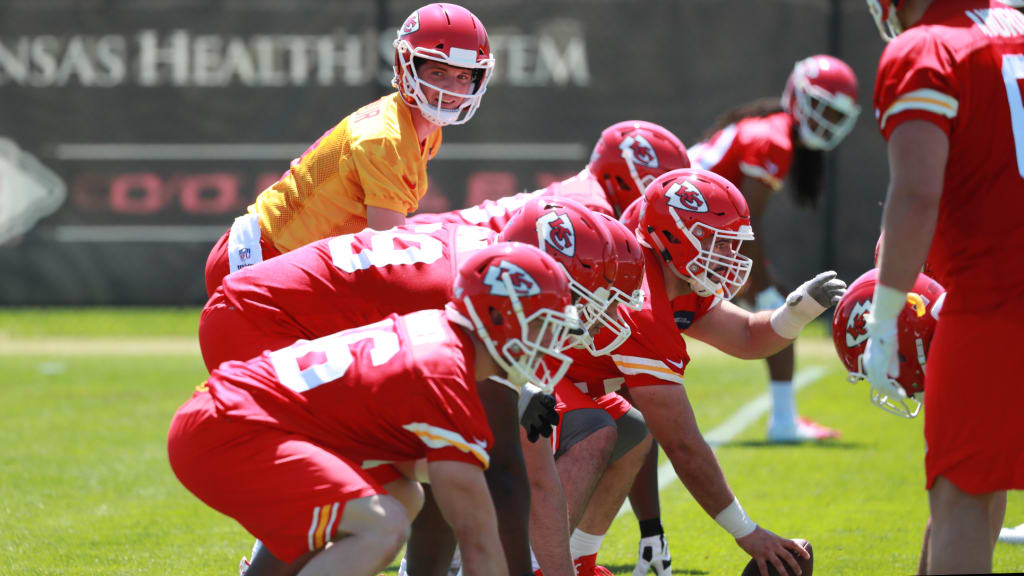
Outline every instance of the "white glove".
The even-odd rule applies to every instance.
[[[795,339],[805,325],[817,317],[828,308],[837,304],[842,297],[846,290],[846,283],[836,277],[836,271],[827,271],[819,274],[810,280],[804,283],[787,296],[785,304],[776,309],[772,314],[770,322],[773,330],[785,339]]]
[[[642,538],[639,545],[638,561],[632,576],[645,576],[652,569],[657,576],[672,576],[671,565],[671,557],[664,534]]]
[[[868,339],[861,361],[864,374],[870,385],[881,395],[896,399],[907,398],[905,391],[894,380],[899,374],[899,364],[897,355],[898,339],[898,315],[906,304],[907,293],[876,283],[871,309],[865,316]]]

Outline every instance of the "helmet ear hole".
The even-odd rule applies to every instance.
[[[501,326],[504,321],[503,317],[500,311],[493,307],[489,307],[488,311],[490,318],[492,324],[496,326]]]
[[[615,180],[617,183],[620,190],[626,191],[630,190],[630,186],[622,177],[616,176]]]

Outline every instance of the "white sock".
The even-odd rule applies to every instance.
[[[773,421],[778,422],[796,422],[797,413],[795,403],[795,394],[792,382],[791,380],[787,381],[771,380],[770,386],[773,404]]]
[[[601,546],[605,534],[597,535],[589,534],[577,529],[573,531],[570,540],[570,549],[571,555],[574,560],[580,557],[597,554]]]
[[[536,571],[540,569],[539,563],[538,563],[531,546],[530,550],[531,560],[531,568],[536,574]]]

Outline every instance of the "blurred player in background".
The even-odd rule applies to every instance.
[[[689,148],[693,166],[713,171],[725,177],[741,190],[750,209],[751,221],[760,238],[764,238],[764,216],[771,198],[789,176],[798,204],[814,207],[823,190],[824,154],[838,145],[851,131],[860,111],[857,101],[857,80],[851,68],[841,60],[827,55],[815,55],[797,62],[787,82],[781,101],[774,99],[758,100],[723,114],[706,133],[703,141]],[[772,404],[767,433],[769,442],[794,442],[838,437],[839,432],[798,416],[793,385],[795,355],[792,346],[767,358]],[[783,302],[781,284],[764,253],[762,241],[744,242],[744,254],[751,258],[753,265],[746,291],[756,311],[777,309]]]
[[[864,373],[873,387],[884,390],[901,371],[898,361],[898,316],[925,261],[948,293],[931,343],[924,398],[925,470],[931,512],[920,563],[927,573],[990,573],[992,556],[1006,507],[1006,490],[1024,488],[1024,443],[1012,431],[1024,409],[1024,358],[1016,345],[1024,318],[1024,268],[1018,265],[1024,244],[1020,215],[1024,209],[1024,110],[1020,91],[1024,72],[1024,16],[1020,2],[989,0],[901,0],[867,1],[887,45],[880,59],[873,98],[879,128],[888,145],[890,180],[883,216],[879,280],[873,296],[863,362]]]
[[[450,301],[444,309],[389,316],[380,322],[269,352],[247,362],[224,362],[175,414],[167,441],[171,465],[179,480],[206,504],[237,520],[277,558],[267,564],[259,552],[245,574],[344,574],[372,576],[387,566],[403,545],[423,495],[415,481],[424,464],[438,502],[461,544],[466,575],[509,575],[498,532],[499,521],[484,478],[493,441],[477,384],[496,376],[520,386],[529,380],[545,387],[560,378],[569,360],[560,353],[577,324],[567,277],[555,261],[536,248],[520,244],[498,244],[475,253],[460,267]]]
[[[628,388],[630,397],[676,470],[678,476],[703,509],[734,537],[740,547],[753,557],[765,575],[768,563],[784,573],[783,563],[798,569],[790,551],[808,557],[794,541],[781,538],[757,525],[747,516],[727,484],[716,458],[700,432],[683,386],[683,373],[689,361],[682,331],[731,355],[747,359],[765,357],[790,344],[802,327],[838,300],[846,286],[829,271],[803,284],[774,312],[750,313],[728,302],[744,285],[752,263],[739,252],[743,242],[753,238],[748,210],[742,195],[727,179],[702,169],[683,169],[664,174],[647,187],[643,196],[626,210],[621,221],[635,231],[645,254],[644,302],[640,311],[620,306],[620,311],[630,328],[631,336],[612,355],[595,357],[568,351],[575,361],[566,378],[597,399],[622,388]],[[579,566],[593,566],[603,537],[626,493],[599,489],[583,497],[568,494],[571,486],[594,486],[599,479],[571,477],[591,473],[592,466],[560,466],[559,470],[569,503],[585,501],[586,509],[570,543]],[[571,463],[574,453],[587,454],[596,435],[580,439],[563,458]],[[570,519],[581,512],[570,508]]]
[[[454,4],[435,3],[415,10],[396,34],[393,84],[397,91],[355,111],[313,143],[277,182],[266,189],[215,245],[206,264],[207,294],[211,295],[225,275],[321,238],[360,231],[364,228],[385,229],[404,223],[407,214],[415,211],[428,186],[426,163],[436,155],[442,143],[441,126],[465,123],[474,115],[486,90],[494,65],[487,34],[481,22],[468,10]]]

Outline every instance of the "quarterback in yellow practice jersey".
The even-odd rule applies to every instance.
[[[427,189],[426,163],[437,154],[442,142],[441,126],[467,122],[477,110],[494,67],[486,30],[471,12],[454,4],[431,4],[414,11],[399,30],[395,41],[394,86],[399,90],[351,113],[312,144],[273,185],[263,191],[213,248],[207,260],[205,276],[208,295],[213,293],[225,275],[324,237],[357,232],[365,228],[385,229],[404,223],[406,215],[416,210]]]

